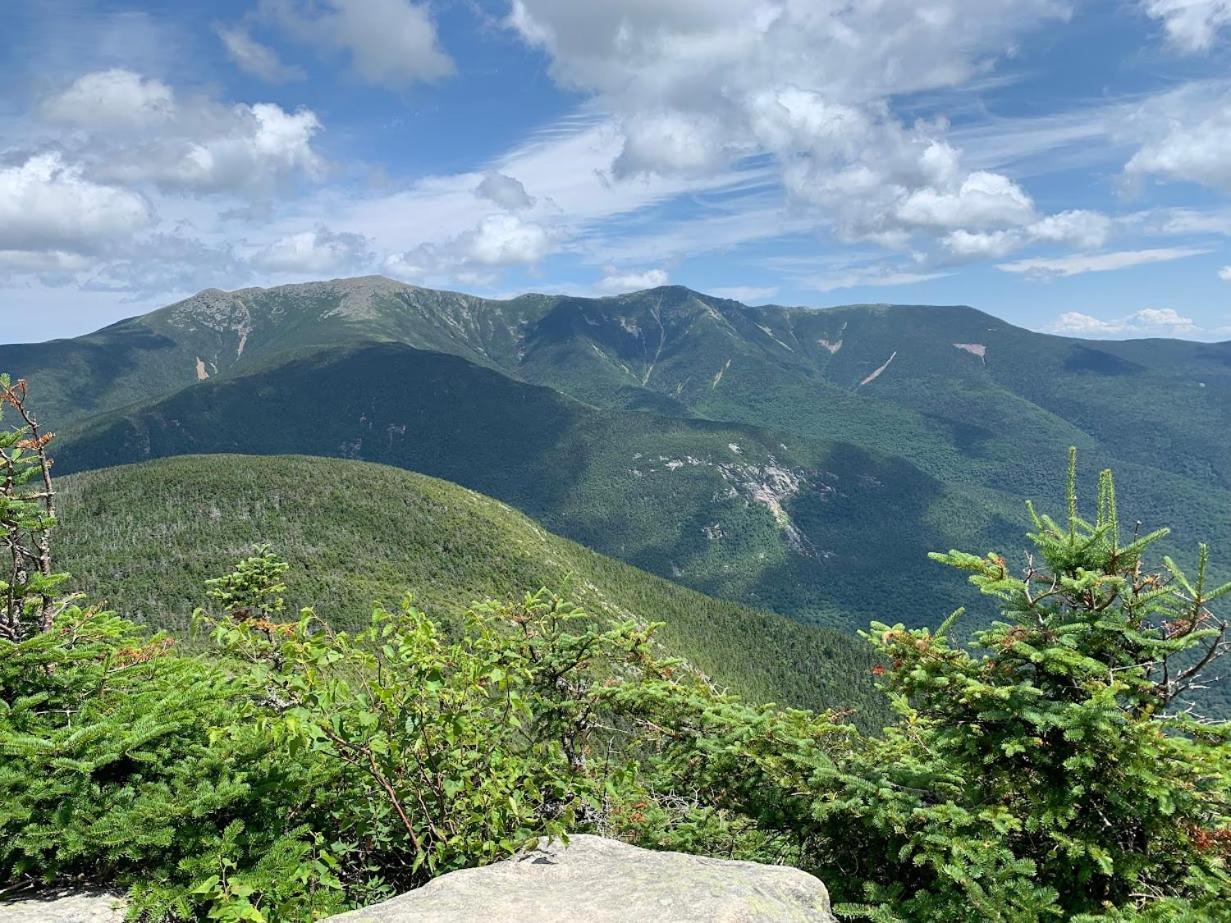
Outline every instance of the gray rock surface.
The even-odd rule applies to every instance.
[[[10,901],[0,900],[0,923],[123,923],[126,905],[121,895],[109,892],[69,893],[59,891],[33,895]]]
[[[562,843],[541,841],[536,848],[503,862],[444,875],[424,887],[365,909],[328,918],[335,923],[614,923],[833,923],[828,892],[820,880],[797,869],[645,850],[616,841],[587,835],[574,835],[566,848]]]

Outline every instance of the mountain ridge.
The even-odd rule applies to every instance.
[[[968,306],[755,307],[673,286],[601,298],[531,294],[500,301],[412,286],[379,276],[231,292],[211,291],[75,340],[0,348],[0,367],[29,380],[41,415],[61,432],[60,458],[66,467],[89,467],[186,452],[252,451],[353,456],[442,476],[507,501],[571,538],[696,589],[820,623],[860,628],[870,618],[936,623],[950,607],[970,603],[990,618],[987,602],[952,590],[927,565],[925,552],[955,547],[1017,554],[1026,499],[1057,509],[1068,447],[1077,446],[1083,483],[1107,467],[1117,471],[1125,520],[1175,528],[1167,552],[1187,556],[1198,539],[1231,548],[1231,345],[1172,340],[1090,341],[1031,332]]]

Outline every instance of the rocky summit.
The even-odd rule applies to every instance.
[[[766,923],[833,923],[828,892],[822,881],[797,869],[647,850],[596,836],[570,836],[568,845],[544,839],[535,847],[507,860],[486,867],[459,871],[440,877],[424,887],[371,907],[330,918],[331,923],[476,923],[489,920],[508,923]]]
[[[117,892],[105,891],[72,892],[55,891],[15,900],[0,900],[0,923],[123,923],[126,916],[127,901]]]

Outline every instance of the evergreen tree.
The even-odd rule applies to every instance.
[[[1002,618],[962,648],[949,639],[960,609],[935,632],[876,623],[867,635],[884,659],[883,676],[899,719],[881,735],[864,737],[832,721],[693,696],[690,703],[671,701],[672,731],[662,739],[658,788],[699,793],[679,816],[658,816],[641,835],[687,845],[701,817],[712,839],[715,815],[728,848],[764,853],[766,845],[819,874],[846,903],[845,913],[881,920],[1012,921],[1096,919],[1204,920],[1225,918],[1231,897],[1231,725],[1200,719],[1184,701],[1227,649],[1227,625],[1211,609],[1231,588],[1206,586],[1207,550],[1202,546],[1192,579],[1167,558],[1155,569],[1145,557],[1166,530],[1127,538],[1120,533],[1111,473],[1103,473],[1095,518],[1079,516],[1073,458],[1070,462],[1067,515],[1060,522],[1031,510],[1033,551],[1018,575],[1001,555],[939,554],[936,560],[969,572],[975,585],[998,602]]]

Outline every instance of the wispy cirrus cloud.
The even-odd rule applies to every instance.
[[[997,264],[997,268],[1003,271],[1040,279],[1046,279],[1072,276],[1086,273],[1114,271],[1140,265],[1177,260],[1210,253],[1209,248],[1181,247],[1169,247],[1119,251],[1048,258],[1032,258]]]

